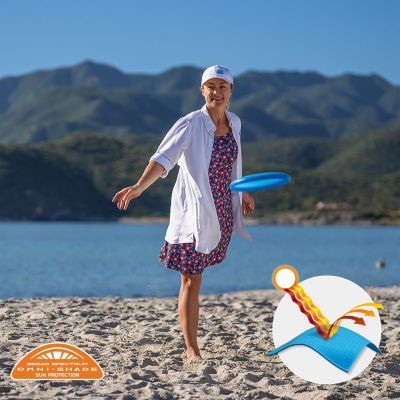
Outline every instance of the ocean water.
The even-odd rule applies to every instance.
[[[163,224],[130,224],[109,222],[93,223],[67,222],[1,222],[0,227],[0,298],[19,297],[65,296],[172,296],[179,293],[180,273],[166,268],[158,259],[167,226]],[[400,227],[365,227],[319,226],[315,227],[254,225],[247,227],[254,241],[247,241],[233,234],[226,258],[223,263],[207,268],[203,274],[202,293],[221,293],[234,291],[272,288],[271,275],[274,268],[282,264],[290,264],[298,269],[300,281],[316,275],[335,275],[347,278],[362,286],[383,286],[400,285]],[[382,269],[375,268],[375,261],[384,257],[386,261],[386,267]]]

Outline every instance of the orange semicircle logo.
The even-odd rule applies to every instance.
[[[35,348],[20,359],[11,372],[11,378],[15,380],[88,380],[98,380],[102,379],[104,375],[103,371],[97,362],[89,355],[84,351],[73,345],[65,343],[49,343]]]

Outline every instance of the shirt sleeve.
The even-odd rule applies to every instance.
[[[237,130],[239,134],[240,137],[241,135],[241,121],[239,117],[235,114],[232,113],[232,114],[234,117],[234,118],[236,125]]]
[[[153,156],[151,156],[150,160],[154,160],[163,166],[165,170],[161,176],[162,178],[166,178],[170,170],[175,166],[184,150],[188,147],[190,135],[190,122],[186,119],[182,118],[177,121],[167,133]]]

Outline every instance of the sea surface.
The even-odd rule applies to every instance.
[[[66,296],[171,296],[179,293],[180,273],[166,268],[159,261],[159,252],[163,243],[167,224],[139,224],[107,222],[1,222],[0,227],[0,298],[19,297]],[[209,267],[203,272],[202,294],[272,288],[271,275],[274,268],[282,264],[290,264],[298,269],[300,281],[318,275],[334,275],[347,278],[362,286],[385,286],[400,285],[400,228],[394,227],[318,226],[311,227],[299,226],[249,225],[248,230],[254,240],[248,241],[233,234],[226,258],[223,263]],[[384,258],[386,265],[381,269],[375,268],[375,261]]]

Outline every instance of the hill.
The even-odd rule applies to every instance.
[[[109,218],[113,216],[114,211],[105,197],[94,185],[90,176],[76,165],[70,163],[65,158],[44,149],[29,147],[14,147],[0,146],[0,189],[3,194],[0,199],[0,218],[14,220],[64,220],[97,219]]]
[[[52,142],[33,145],[0,145],[0,189],[8,195],[1,198],[0,219],[76,220],[97,219],[112,220],[122,216],[169,216],[171,190],[175,182],[178,166],[165,179],[160,179],[133,202],[127,212],[119,211],[111,200],[116,191],[137,181],[158,145],[158,139],[124,141],[90,133],[79,133]],[[284,213],[289,215],[284,221],[305,221],[318,220],[328,222],[362,220],[387,223],[399,220],[400,200],[400,172],[397,159],[400,129],[368,133],[366,145],[361,141],[348,139],[293,138],[243,144],[244,174],[266,171],[286,171],[292,176],[292,183],[280,189],[253,193],[256,200],[256,210],[254,217],[270,221],[271,216]],[[372,151],[368,143],[385,152]],[[379,161],[380,173],[372,169]]]
[[[318,170],[325,173],[332,174],[347,174],[371,176],[380,176],[388,174],[396,173],[400,171],[400,128],[394,128],[371,132],[364,135],[353,135],[345,140],[343,140],[343,151],[320,166]]]
[[[37,143],[51,141],[68,135],[75,132],[85,131],[102,132],[112,137],[129,138],[133,136],[146,135],[169,130],[169,122],[178,119],[179,115],[153,96],[142,93],[138,94],[122,89],[104,90],[85,87],[72,88],[62,87],[53,87],[44,92],[33,101],[28,102],[6,113],[0,120],[1,143]]]
[[[51,141],[81,131],[94,131],[108,136],[129,139],[143,135],[162,136],[178,117],[200,107],[204,103],[198,89],[202,70],[191,65],[174,68],[159,74],[126,74],[111,66],[86,61],[78,65],[0,79],[0,143],[35,143]],[[270,139],[308,137],[337,138],[384,127],[400,125],[400,88],[391,84],[377,75],[364,76],[352,74],[329,77],[313,72],[280,71],[270,72],[249,71],[235,77],[234,95],[232,101],[232,110],[242,118],[243,142],[252,142]]]

